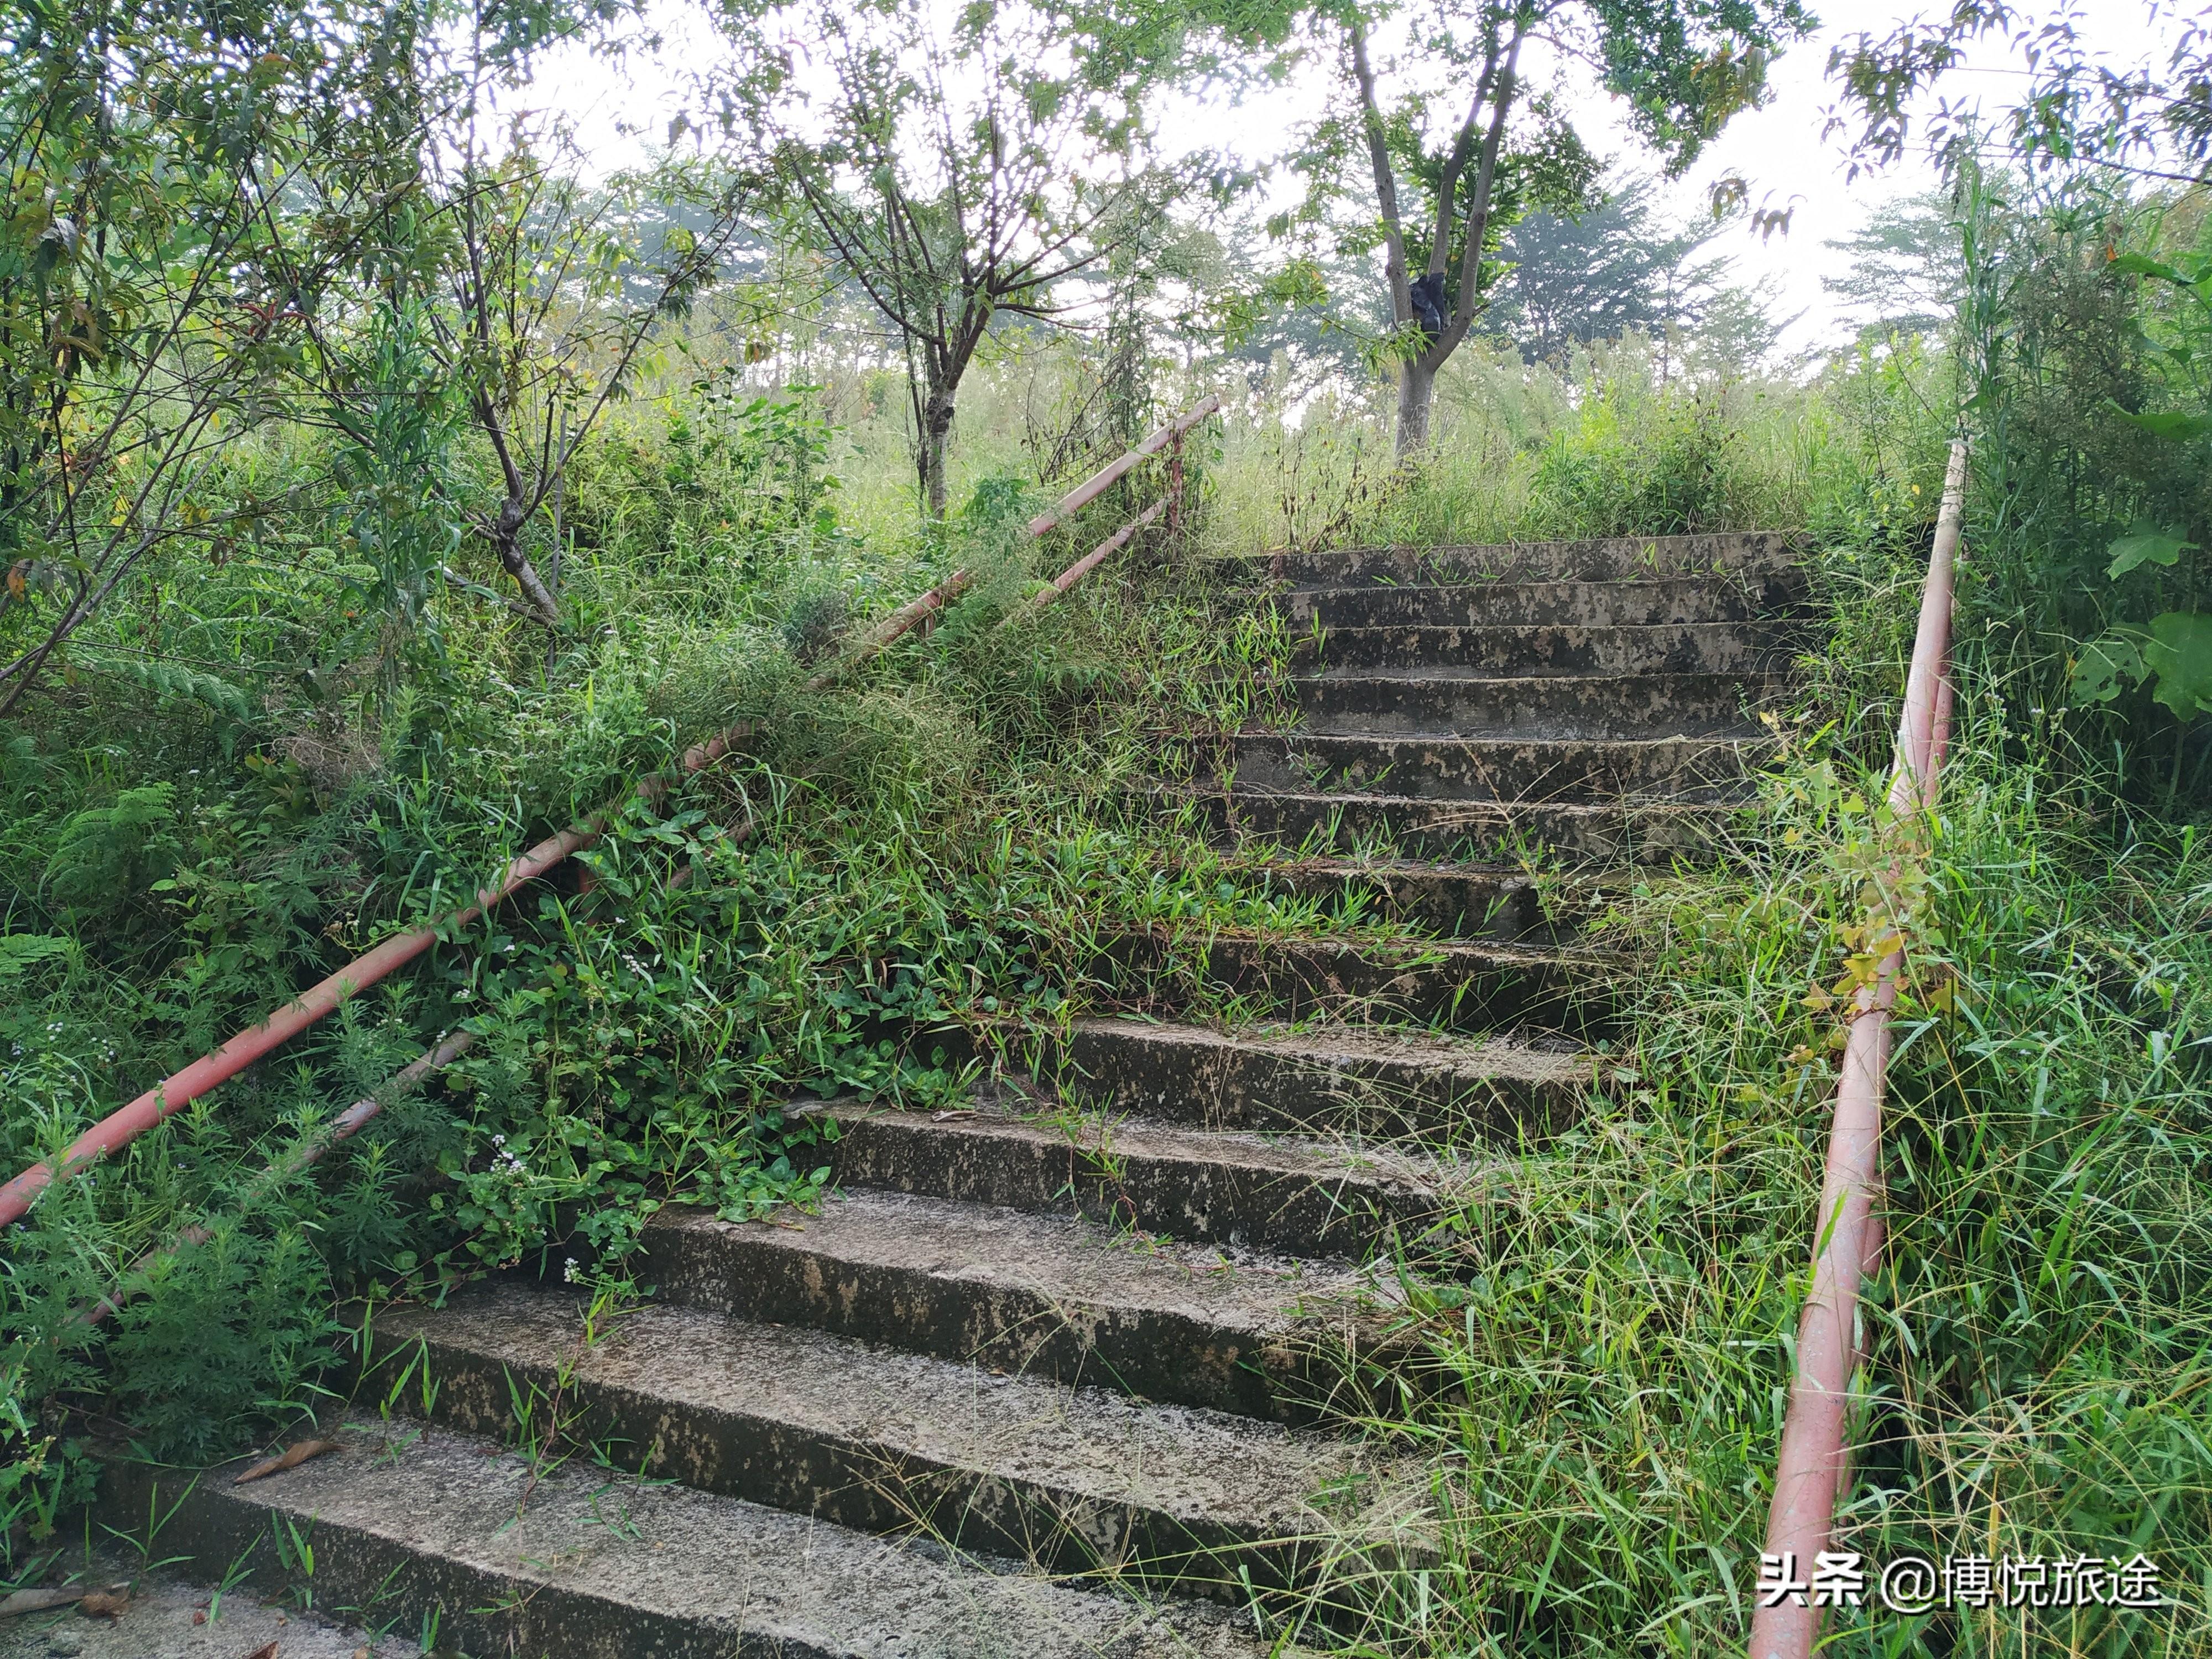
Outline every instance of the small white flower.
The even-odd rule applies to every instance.
[[[564,1274],[564,1282],[577,1283],[580,1276],[579,1264],[575,1258],[570,1256],[566,1261]]]

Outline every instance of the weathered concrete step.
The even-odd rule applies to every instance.
[[[1226,1034],[1196,1026],[1120,1018],[1080,1019],[1046,1058],[1063,1091],[1115,1110],[1220,1130],[1273,1130],[1392,1139],[1437,1130],[1468,1130],[1509,1141],[1546,1137],[1578,1115],[1593,1090],[1607,1085],[1604,1063],[1590,1052],[1565,1043],[1497,1039],[1477,1042],[1359,1027],[1327,1027],[1298,1032],[1261,1025]]]
[[[1387,1290],[1354,1270],[1255,1252],[1158,1243],[1079,1219],[863,1189],[831,1196],[817,1216],[783,1215],[767,1222],[724,1223],[705,1211],[665,1210],[646,1229],[641,1275],[666,1299],[756,1321],[793,1323],[1072,1384],[1114,1387],[1141,1397],[1292,1421],[1312,1416],[1344,1372],[1343,1357],[1373,1347],[1386,1324]]]
[[[1686,674],[1771,674],[1786,672],[1799,643],[1799,632],[1790,624],[1766,621],[1607,627],[1547,625],[1437,627],[1407,624],[1328,629],[1318,642],[1301,639],[1291,655],[1294,665],[1338,672],[1426,668],[1463,674],[1514,676]]]
[[[380,1318],[372,1389],[447,1427],[517,1444],[543,1435],[557,1401],[564,1449],[591,1446],[623,1469],[875,1534],[918,1534],[962,1552],[1004,1557],[1059,1573],[1127,1573],[1153,1585],[1232,1593],[1244,1577],[1264,1589],[1305,1583],[1345,1531],[1370,1540],[1413,1525],[1419,1515],[1382,1466],[1352,1441],[1218,1413],[1140,1404],[1109,1391],[1063,1386],[805,1330],[739,1322],[695,1309],[660,1304],[635,1310],[587,1339],[576,1297],[510,1280],[468,1287],[441,1309],[396,1309]],[[1331,1515],[1313,1506],[1328,1493]]]
[[[895,1542],[725,1496],[625,1477],[576,1457],[552,1468],[442,1428],[394,1425],[390,1431],[326,1431],[343,1449],[249,1486],[234,1486],[227,1469],[198,1477],[128,1462],[110,1470],[102,1503],[117,1526],[143,1531],[149,1509],[170,1516],[160,1535],[161,1552],[211,1583],[241,1567],[265,1594],[301,1595],[412,1632],[434,1614],[444,1650],[578,1659],[1000,1659],[1013,1654],[1085,1659],[1108,1653],[1135,1659],[1254,1659],[1273,1651],[1243,1618],[1199,1601],[1152,1608],[1123,1593],[1082,1591],[1015,1570],[988,1571],[926,1545]],[[311,1573],[294,1540],[313,1547]]]
[[[1310,787],[1268,790],[1241,779],[1233,792],[1212,788],[1158,793],[1197,809],[1220,839],[1239,842],[1258,841],[1312,855],[1334,850],[1364,854],[1382,846],[1399,854],[1466,860],[1558,857],[1588,865],[1710,863],[1719,855],[1741,810],[1732,805],[1665,803],[1597,804],[1441,800],[1389,793],[1333,793]]]
[[[1330,629],[1413,624],[1449,628],[1546,625],[1619,626],[1744,622],[1783,614],[1803,602],[1805,586],[1802,573],[1743,570],[1725,574],[1628,581],[1480,582],[1445,585],[1369,585],[1295,588],[1275,596],[1275,608],[1297,626],[1316,622]]]
[[[1468,546],[1391,546],[1259,555],[1224,561],[1250,577],[1304,584],[1505,582],[1605,582],[1668,580],[1717,573],[1787,571],[1801,563],[1799,538],[1790,532],[1757,532]]]
[[[1374,915],[1432,929],[1443,937],[1557,945],[1569,941],[1599,896],[1595,888],[1554,885],[1547,908],[1544,890],[1534,877],[1515,866],[1322,856],[1273,860],[1244,871],[1244,878],[1300,896],[1331,901],[1340,915]]]
[[[1418,732],[1565,738],[1679,735],[1756,735],[1759,728],[1747,710],[1774,702],[1787,692],[1789,682],[1781,676],[1692,673],[1644,675],[1496,678],[1374,671],[1297,678],[1291,687],[1310,730],[1331,733]]]
[[[1771,740],[1711,738],[1534,739],[1467,738],[1428,734],[1365,736],[1294,732],[1242,734],[1233,745],[1238,788],[1335,790],[1434,799],[1589,803],[1662,796],[1674,802],[1721,802],[1745,793],[1745,772],[1772,751]]]
[[[828,1102],[805,1113],[835,1119],[839,1136],[822,1149],[837,1184],[1089,1219],[1189,1243],[1238,1245],[1290,1255],[1363,1256],[1395,1228],[1415,1231],[1436,1212],[1435,1170],[1398,1153],[1353,1152],[1334,1141],[1197,1132],[1185,1127],[1084,1112],[1079,1092],[1066,1101],[989,1100],[966,1112],[911,1112],[851,1102]]]
[[[1617,959],[1596,953],[1551,947],[1450,940],[1240,936],[1210,929],[1161,927],[1148,933],[1109,936],[1103,941],[1111,967],[1101,973],[1115,1003],[1123,1010],[1151,1013],[1182,1011],[1196,997],[1265,1004],[1267,1013],[1294,1019],[1319,1016],[1433,1024],[1464,1030],[1526,1024],[1574,1032],[1604,1028],[1614,1016]]]

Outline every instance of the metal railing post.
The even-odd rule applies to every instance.
[[[1183,432],[1178,428],[1171,442],[1170,469],[1169,532],[1171,537],[1179,535],[1182,528],[1184,489]]]

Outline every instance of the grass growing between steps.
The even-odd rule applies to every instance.
[[[1900,1554],[2154,1560],[2171,1604],[2159,1611],[1848,1613],[1831,1626],[1837,1655],[2190,1655],[2212,1645],[2212,1318],[2205,1296],[2212,1272],[2212,864],[2193,831],[2122,836],[2089,811],[2094,782],[2024,751],[1996,702],[1972,680],[1912,920],[1916,967],[1899,1019],[1885,1139],[1887,1247],[1869,1298],[1856,1477],[1838,1545],[1881,1564]],[[1860,773],[1841,745],[1796,749],[1720,867],[1645,883],[1614,914],[1615,934],[1645,952],[1629,1085],[1462,1212],[1448,1251],[1457,1274],[1412,1279],[1423,1359],[1413,1391],[1376,1402],[1372,1427],[1417,1446],[1449,1518],[1443,1566],[1386,1583],[1368,1651],[1491,1655],[1731,1652],[1741,1642],[1763,1534],[1842,1032],[1827,998],[1850,950],[1837,925],[1856,915],[1873,836]]]
[[[17,744],[8,757],[25,811],[9,822],[20,897],[46,924],[8,937],[3,1154],[14,1168],[59,1149],[88,1121],[396,927],[443,912],[511,848],[587,810],[733,719],[759,728],[744,752],[647,810],[634,808],[585,859],[596,888],[544,883],[94,1172],[56,1187],[10,1238],[0,1291],[0,1406],[9,1458],[0,1492],[9,1580],[36,1576],[91,1480],[90,1437],[127,1436],[149,1455],[193,1465],[238,1451],[330,1402],[347,1366],[349,1297],[435,1297],[471,1275],[540,1253],[580,1278],[622,1285],[626,1252],[655,1206],[678,1199],[740,1216],[819,1193],[816,1130],[782,1115],[794,1092],[943,1105],[965,1085],[961,1060],[940,1058],[930,1032],[1054,1024],[1105,994],[1097,968],[1117,932],[1372,934],[1370,914],[1302,896],[1203,843],[1195,822],[1127,799],[1166,743],[1241,725],[1286,649],[1265,608],[1199,574],[1132,565],[1103,574],[1069,602],[999,629],[1055,548],[1010,556],[984,523],[942,554],[985,562],[993,576],[938,629],[823,694],[802,689],[823,647],[792,625],[826,587],[823,569],[799,571],[752,619],[718,616],[635,659],[611,650],[551,703],[530,693],[527,637],[447,641],[475,738],[454,750],[401,723],[361,729],[362,766],[319,780],[289,760],[225,774],[212,729],[148,751],[175,775],[96,808],[46,748]],[[374,1092],[383,1115],[310,1172],[263,1179],[337,1111]],[[478,1047],[427,1090],[395,1092],[389,1079],[442,1030],[475,1031]],[[941,574],[919,563],[879,597],[888,605]],[[122,1311],[96,1326],[78,1313],[121,1286]],[[210,1237],[173,1256],[151,1254],[190,1224]],[[857,629],[858,602],[827,623],[830,643]]]

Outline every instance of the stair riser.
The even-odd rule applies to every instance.
[[[1798,567],[1796,538],[1786,534],[1753,532],[1535,543],[1492,547],[1389,547],[1248,556],[1233,562],[1253,577],[1320,586],[1382,581],[1396,583],[1509,582],[1613,582],[1663,580],[1743,571],[1785,574]]]
[[[666,1299],[750,1320],[798,1324],[917,1352],[1070,1383],[1117,1389],[1139,1396],[1288,1421],[1312,1420],[1328,1378],[1343,1374],[1341,1363],[1318,1352],[1330,1335],[1315,1321],[1311,1344],[1288,1345],[1213,1323],[1203,1313],[1060,1304],[1023,1285],[845,1261],[806,1249],[804,1233],[757,1224],[738,1229],[648,1227],[640,1275]]]
[[[1484,1029],[1516,1023],[1577,1032],[1606,1027],[1614,1012],[1601,963],[1583,969],[1547,963],[1516,963],[1450,959],[1424,964],[1409,952],[1330,946],[1317,941],[1194,940],[1173,945],[1145,936],[1117,939],[1109,952],[1119,1005],[1127,1011],[1156,1014],[1180,1012],[1197,999],[1261,1004],[1270,1017],[1297,1020],[1316,1016],[1427,1024],[1455,1030]]]
[[[1364,586],[1296,589],[1276,597],[1276,609],[1297,628],[1317,621],[1327,629],[1408,625],[1449,628],[1547,625],[1601,627],[1746,622],[1774,616],[1802,602],[1802,580],[1778,574],[1609,583],[1482,583],[1468,586]]]
[[[1734,813],[1727,807],[1644,807],[1634,814],[1613,807],[1594,811],[1537,803],[1395,800],[1353,795],[1330,796],[1302,788],[1281,793],[1245,791],[1197,796],[1216,836],[1231,841],[1251,836],[1303,853],[1346,852],[1381,841],[1407,856],[1475,860],[1510,859],[1536,851],[1571,861],[1665,866],[1679,860],[1702,865],[1715,860]]]
[[[1786,684],[1772,677],[1699,674],[1564,678],[1312,678],[1296,682],[1295,693],[1308,729],[1322,733],[1416,732],[1561,738],[1623,738],[1655,734],[1704,736],[1756,734],[1746,709],[1774,701]]]
[[[173,1473],[127,1463],[110,1471],[102,1502],[119,1526],[143,1529],[159,1482],[161,1512],[170,1516],[161,1538],[163,1555],[185,1571],[210,1583],[230,1583],[242,1564],[249,1583],[273,1596],[311,1588],[317,1606],[326,1608],[373,1608],[378,1620],[398,1615],[398,1633],[412,1636],[424,1613],[437,1610],[442,1644],[473,1654],[559,1655],[563,1659],[726,1659],[734,1651],[790,1659],[860,1659],[848,1650],[801,1641],[775,1647],[750,1643],[733,1650],[733,1632],[712,1618],[687,1618],[577,1591],[526,1571],[507,1571],[410,1548],[398,1538],[320,1515],[293,1516],[283,1506],[248,1498],[277,1484],[234,1490],[228,1478],[202,1481],[179,1504],[183,1482]],[[285,1565],[276,1541],[276,1529],[288,1525],[313,1548],[313,1577]]]
[[[1625,628],[1387,626],[1328,630],[1318,642],[1302,639],[1291,653],[1291,663],[1300,668],[1406,670],[1431,667],[1501,677],[1550,677],[1572,675],[1778,674],[1788,671],[1797,641],[1784,625],[1753,623]]]
[[[962,1549],[1003,1556],[1060,1572],[1135,1569],[1148,1581],[1190,1591],[1224,1593],[1237,1583],[1240,1569],[1269,1589],[1297,1584],[1316,1540],[1244,1530],[1203,1517],[1190,1518],[937,1462],[902,1447],[823,1433],[747,1413],[739,1400],[718,1408],[663,1399],[575,1374],[562,1384],[551,1366],[501,1360],[426,1336],[428,1368],[438,1386],[429,1421],[514,1444],[526,1431],[511,1403],[520,1391],[542,1418],[559,1388],[566,1446],[604,1445],[622,1469],[816,1518],[860,1531],[900,1535],[917,1530]],[[414,1340],[397,1341],[386,1364],[406,1364],[419,1352]],[[419,1411],[420,1389],[402,1390],[403,1403]]]
[[[1582,1114],[1592,1085],[1586,1080],[1541,1083],[1441,1072],[1430,1066],[1351,1055],[1325,1066],[1310,1059],[1228,1044],[1202,1048],[1143,1033],[1080,1027],[1046,1056],[1067,1094],[1112,1109],[1217,1130],[1282,1131],[1390,1139],[1423,1132],[1473,1133],[1510,1142],[1544,1139]]]
[[[1069,1214],[1193,1243],[1249,1246],[1296,1256],[1363,1255],[1395,1225],[1414,1229],[1433,1212],[1434,1199],[1417,1188],[1352,1170],[1323,1179],[1194,1158],[1153,1157],[1117,1147],[1109,1131],[1097,1150],[987,1133],[960,1134],[949,1124],[934,1134],[911,1122],[858,1117],[848,1119],[830,1156],[836,1184],[1006,1206],[1037,1213]]]
[[[1711,740],[1655,744],[1581,739],[1554,742],[1407,738],[1375,738],[1318,734],[1312,737],[1249,736],[1237,739],[1234,750],[1240,787],[1299,792],[1368,792],[1432,800],[1602,804],[1635,797],[1718,803],[1743,795],[1747,750],[1754,759],[1764,747]]]
[[[1386,863],[1364,870],[1305,867],[1288,863],[1268,872],[1269,884],[1304,897],[1322,899],[1340,909],[1358,898],[1365,915],[1382,916],[1431,929],[1444,938],[1542,945],[1560,942],[1576,933],[1576,919],[1571,908],[1553,917],[1547,915],[1534,884],[1522,876],[1394,870]]]

